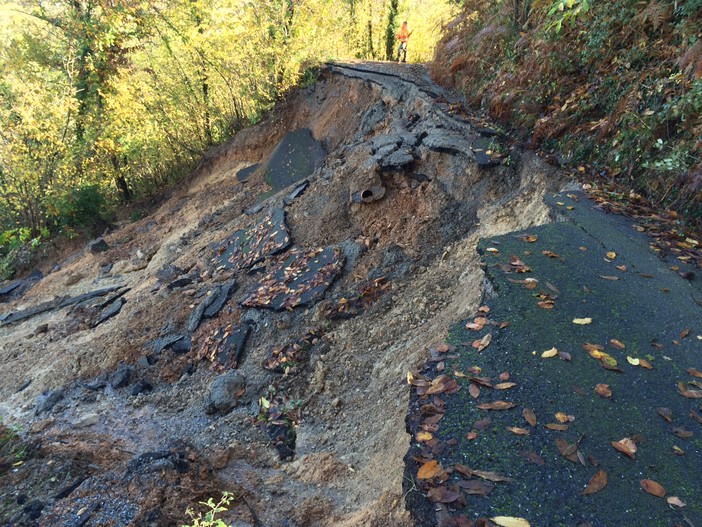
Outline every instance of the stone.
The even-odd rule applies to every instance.
[[[102,310],[93,324],[93,327],[95,327],[120,313],[121,310],[126,301],[121,297],[119,297],[107,306]]]
[[[402,168],[414,162],[414,157],[410,148],[403,147],[403,148],[393,152],[379,160],[380,167],[384,170]]]
[[[442,152],[459,153],[470,155],[471,149],[471,144],[464,136],[456,132],[440,129],[431,129],[423,139],[422,144],[431,150]]]
[[[44,392],[37,397],[35,404],[35,413],[38,415],[42,413],[49,412],[53,409],[56,404],[63,399],[64,395],[63,390],[58,389]]]
[[[153,390],[153,386],[147,381],[139,381],[131,386],[130,392],[132,396],[136,396],[141,393],[145,393],[149,392]]]
[[[43,502],[39,500],[33,500],[23,507],[23,511],[26,516],[31,520],[36,520],[40,517],[45,506]]]
[[[237,370],[231,370],[218,376],[211,382],[205,403],[205,409],[208,414],[219,413],[226,414],[238,404],[239,399],[244,392],[246,387],[246,381],[243,375]]]
[[[154,354],[158,354],[175,343],[185,338],[187,336],[184,334],[175,333],[173,334],[168,334],[155,340],[151,344],[151,348]]]
[[[192,346],[192,340],[190,336],[186,336],[182,339],[178,340],[172,344],[169,348],[172,351],[176,354],[186,354],[191,350]]]
[[[385,147],[390,146],[394,146],[396,150],[403,142],[401,137],[397,134],[382,134],[374,137],[370,140],[371,147],[376,151]]]
[[[128,385],[131,377],[132,371],[130,367],[126,365],[120,365],[118,369],[114,372],[110,378],[110,385],[115,389],[124,387]]]
[[[304,128],[287,133],[274,149],[264,166],[264,180],[276,191],[289,186],[311,176],[319,168],[323,165],[326,154],[320,142],[315,140],[310,129]]]
[[[108,251],[110,247],[104,239],[101,237],[90,242],[89,247],[91,253],[95,254]]]
[[[288,206],[292,204],[296,199],[302,195],[309,186],[309,182],[306,180],[299,185],[283,199],[284,205]]]
[[[243,183],[247,182],[250,177],[260,166],[260,164],[254,164],[247,167],[243,168],[236,172],[236,177],[239,182]]]
[[[140,358],[138,362],[138,365],[142,368],[147,368],[151,366],[157,362],[157,357],[153,355],[149,354],[150,355],[145,355]]]
[[[86,428],[98,424],[100,420],[100,415],[94,412],[93,412],[82,415],[73,423],[73,427],[80,428]]]
[[[221,286],[219,286],[213,290],[212,295],[213,299],[209,306],[204,310],[203,315],[206,318],[211,318],[217,315],[218,313],[227,302],[232,291],[236,286],[236,281],[232,279]]]

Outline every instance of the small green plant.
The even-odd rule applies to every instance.
[[[228,510],[228,508],[234,500],[234,496],[229,492],[224,491],[219,501],[215,503],[214,499],[210,498],[205,502],[200,502],[200,504],[208,509],[205,513],[196,512],[190,508],[185,512],[190,518],[193,523],[181,525],[181,527],[230,527],[221,519],[215,516]]]

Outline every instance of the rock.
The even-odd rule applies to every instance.
[[[192,345],[192,340],[190,336],[185,336],[184,338],[177,341],[172,344],[169,348],[172,351],[177,354],[184,354],[188,353],[191,349]]]
[[[341,399],[337,397],[338,398],[333,399],[331,403],[331,404],[334,408],[338,408],[341,407],[342,403]]]
[[[299,185],[283,199],[283,203],[287,206],[291,205],[298,197],[302,195],[309,186],[309,182],[306,180]]]
[[[93,327],[95,327],[120,313],[121,310],[126,301],[121,297],[120,297],[115,300],[109,304],[102,310],[93,324]]]
[[[170,264],[158,270],[155,275],[158,280],[162,282],[166,282],[171,281],[184,274],[184,270],[174,265]]]
[[[147,368],[151,366],[157,362],[157,357],[153,355],[149,354],[150,355],[145,355],[140,358],[138,362],[138,365],[142,368]]]
[[[245,214],[251,216],[251,215],[255,215],[259,213],[264,209],[264,205],[262,204],[258,204],[251,207],[250,207],[244,211]]]
[[[46,324],[41,324],[34,330],[33,335],[36,336],[48,332],[49,326],[49,325],[45,323]]]
[[[110,247],[104,239],[101,237],[94,240],[89,243],[89,248],[91,253],[95,254],[108,251]]]
[[[100,419],[99,414],[92,412],[93,413],[88,413],[81,416],[73,423],[73,426],[77,428],[86,428],[94,425],[99,423]]]
[[[56,404],[63,399],[64,395],[63,390],[52,390],[47,392],[44,392],[37,397],[35,404],[35,413],[38,415],[42,413],[49,412],[53,409]]]
[[[210,463],[215,470],[220,470],[226,467],[229,463],[231,456],[231,454],[228,448],[220,447],[214,447],[211,451],[209,457]]]
[[[37,520],[41,515],[45,505],[42,501],[38,500],[33,500],[26,505],[23,509],[24,514],[26,514],[29,519],[33,520]]]
[[[247,167],[243,168],[236,172],[236,177],[238,181],[243,183],[247,182],[250,177],[260,166],[260,164],[254,164]]]
[[[46,419],[35,421],[29,428],[29,433],[36,434],[40,433],[54,425],[56,421],[52,418],[48,418],[50,419]]]
[[[205,403],[206,413],[211,414],[218,412],[225,414],[227,413],[238,404],[238,400],[245,391],[246,383],[244,376],[238,370],[231,370],[218,376],[211,382]]]
[[[228,300],[232,291],[236,286],[236,280],[230,280],[230,281],[216,288],[212,291],[212,295],[213,299],[208,307],[204,310],[203,315],[204,317],[209,318],[216,316]]]
[[[110,381],[110,385],[115,389],[124,387],[128,385],[132,372],[131,368],[126,365],[120,365],[116,372],[111,376]]]
[[[431,150],[453,153],[460,153],[470,155],[471,149],[471,144],[465,137],[458,133],[440,129],[432,129],[422,141],[422,144]]]
[[[498,146],[494,139],[483,137],[478,137],[473,143],[471,147],[477,163],[481,166],[492,166],[500,163],[493,159],[493,150]]]
[[[193,283],[193,278],[191,277],[183,277],[175,280],[168,284],[167,287],[170,291],[171,290],[178,288],[184,287]]]
[[[396,151],[395,151],[379,160],[380,167],[384,170],[401,168],[414,162],[414,157],[410,148],[402,148]]]
[[[185,338],[187,336],[184,334],[175,333],[173,334],[168,334],[155,340],[151,344],[151,348],[154,354],[158,354],[175,343]]]
[[[388,146],[394,146],[396,150],[403,142],[401,137],[397,134],[382,134],[374,137],[370,140],[371,147],[376,151],[384,148]]]
[[[153,386],[147,381],[139,381],[132,385],[130,392],[132,396],[136,396],[141,393],[145,393],[149,392],[153,390]]]

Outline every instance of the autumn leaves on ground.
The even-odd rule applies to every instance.
[[[451,331],[448,345],[433,347],[427,370],[409,376],[414,390],[413,452],[418,488],[427,495],[439,525],[473,525],[476,514],[505,527],[533,525],[566,526],[698,525],[702,519],[699,478],[702,465],[702,374],[700,310],[701,287],[684,272],[693,257],[682,251],[668,261],[660,260],[648,246],[650,241],[636,232],[640,225],[601,214],[581,194],[567,193],[548,199],[555,213],[566,221],[479,242],[479,249],[495,294],[486,293],[483,307]]]

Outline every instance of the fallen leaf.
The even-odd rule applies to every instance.
[[[444,472],[443,468],[440,466],[436,460],[431,460],[421,466],[418,472],[417,477],[419,479],[430,479]]]
[[[559,437],[554,440],[558,449],[562,456],[568,458],[574,455],[578,448],[578,442],[572,444],[568,443],[565,439]]]
[[[616,266],[617,269],[623,272],[626,272],[627,270],[627,266],[625,265],[619,265],[621,266]]]
[[[548,250],[544,250],[543,252],[542,250],[542,254],[550,258],[559,258],[560,256],[560,255],[552,251]]]
[[[666,500],[668,504],[681,508],[686,506],[686,504],[679,498],[675,496],[671,496],[666,499]]]
[[[478,437],[478,433],[474,431],[472,431],[468,433],[466,437],[469,441],[473,441],[474,440]]]
[[[615,252],[611,251],[606,253],[607,258],[608,258],[612,260],[616,258],[617,256],[617,254]]]
[[[702,378],[702,372],[694,368],[690,368],[686,370],[686,371],[689,375],[700,378]]]
[[[520,240],[529,243],[533,243],[537,241],[538,241],[538,236],[533,234],[526,234],[516,237]]]
[[[476,480],[461,480],[456,484],[459,488],[463,489],[466,494],[471,495],[476,495],[486,497],[496,486],[482,481]]]
[[[635,366],[639,366],[640,364],[640,360],[637,358],[632,358],[631,356],[627,356],[627,362],[632,365]]]
[[[689,336],[691,330],[692,329],[688,328],[684,330],[679,334],[680,339],[683,339]]]
[[[702,390],[691,390],[687,388],[684,382],[680,381],[677,386],[680,394],[684,397],[689,398],[697,399],[702,397]]]
[[[460,464],[455,464],[454,469],[462,475],[469,479],[476,477],[494,482],[511,482],[513,481],[510,477],[503,476],[495,472],[473,469],[467,466]]]
[[[676,436],[683,439],[689,439],[695,435],[692,431],[689,431],[683,427],[676,427],[672,429],[672,433]]]
[[[602,397],[606,398],[610,398],[612,396],[612,392],[610,387],[608,384],[604,384],[598,383],[595,387],[595,392]]]
[[[547,429],[559,431],[564,431],[568,430],[569,426],[565,424],[553,423],[549,423],[545,425],[544,425]]]
[[[561,423],[567,423],[575,421],[575,417],[571,415],[568,415],[563,412],[557,412],[555,415],[556,419]]]
[[[498,254],[499,252],[499,250],[498,249],[493,247],[488,247],[490,248],[486,248],[486,252],[491,252],[489,253]]]
[[[490,344],[492,336],[491,333],[487,333],[482,339],[474,341],[472,344],[473,349],[474,347],[479,352],[481,352]]]
[[[685,451],[681,448],[677,446],[674,445],[672,448],[674,453],[679,456],[683,456],[685,455]]]
[[[451,503],[457,500],[461,496],[460,492],[453,491],[444,486],[438,486],[430,489],[427,494],[427,498],[432,502],[437,503]]]
[[[608,483],[608,478],[607,474],[604,470],[600,470],[592,477],[588,484],[583,491],[581,495],[587,495],[595,493],[600,491],[606,487]]]
[[[635,459],[635,454],[637,450],[637,445],[632,439],[628,438],[624,438],[615,442],[611,442],[612,447],[613,447],[620,452],[623,453],[632,459]]]
[[[434,436],[430,433],[425,431],[419,431],[415,436],[417,441],[420,442],[426,442],[430,441],[433,437]]]
[[[529,425],[533,427],[536,426],[537,422],[537,418],[533,410],[529,408],[524,408],[522,414],[524,418]]]
[[[473,383],[471,383],[468,389],[470,396],[476,399],[479,398],[480,394],[480,390],[479,386]]]
[[[589,318],[577,318],[573,319],[573,323],[579,325],[588,325],[592,323],[592,318],[587,317]]]
[[[691,418],[700,424],[702,424],[702,417],[693,410],[690,410],[690,414],[689,414]]]
[[[611,281],[615,281],[619,280],[619,277],[614,276],[600,275],[600,278]]]
[[[505,390],[518,386],[518,384],[513,382],[501,382],[503,383],[499,383],[494,386],[494,389],[499,390]]]
[[[550,349],[545,351],[541,354],[542,359],[543,358],[550,358],[554,357],[558,354],[558,350],[554,347]]]
[[[612,346],[618,349],[625,349],[626,346],[620,341],[616,339],[611,339],[610,342]]]
[[[558,354],[558,356],[561,360],[566,361],[571,361],[572,359],[571,355],[567,352],[563,352],[559,351]]]
[[[482,313],[486,313],[490,312],[491,308],[489,306],[485,305],[484,305],[480,307],[479,306],[478,311]]]
[[[657,409],[657,413],[667,422],[672,422],[672,410],[669,408],[664,407],[660,407]]]
[[[484,403],[476,406],[478,408],[484,410],[505,410],[513,408],[517,405],[511,402],[501,401],[493,401],[495,402]]]
[[[644,479],[639,482],[644,491],[650,494],[661,498],[665,496],[666,490],[660,484],[653,480],[648,479]]]
[[[492,522],[501,527],[530,527],[530,523],[525,519],[516,517],[499,516],[491,518]]]
[[[548,300],[544,301],[541,301],[537,303],[538,307],[539,307],[543,309],[553,309],[555,306],[555,302],[552,300]]]
[[[516,435],[528,435],[530,434],[530,430],[524,428],[516,427],[512,427],[510,426],[505,428],[512,433]]]
[[[509,380],[511,376],[509,372],[504,372],[499,375],[500,382],[501,381],[507,381]]]

